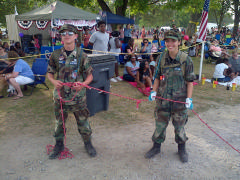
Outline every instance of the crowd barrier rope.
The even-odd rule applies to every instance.
[[[106,93],[112,95],[122,98],[134,101],[136,102],[136,107],[138,110],[140,102],[146,102],[150,100],[146,99],[137,99],[125,96],[107,91],[103,90],[93,87],[87,85],[79,82],[74,82],[76,83],[63,83],[64,86],[67,86],[71,88],[76,85],[83,86],[86,88],[92,90],[90,89],[96,90],[102,93]],[[65,102],[70,102],[75,98],[77,91],[74,95],[71,100],[67,101],[64,100],[61,96],[59,91],[58,90],[58,94],[60,98],[61,110],[63,124],[64,134],[64,142],[65,148],[64,150],[59,157],[59,160],[67,158],[72,158],[75,156],[68,150],[70,149],[66,148],[66,136],[65,123],[64,119],[63,112],[62,104]],[[216,135],[224,142],[234,150],[240,154],[240,150],[237,149],[226,140],[223,138],[214,130],[203,120],[201,118],[193,109],[192,111],[197,118],[205,125],[206,125],[209,130],[211,131]],[[179,101],[175,101],[170,99],[167,99],[157,96],[155,98],[164,100],[176,103],[179,103],[186,104],[186,102]],[[53,149],[55,147],[52,145],[47,145],[46,147],[48,155]]]
[[[100,51],[91,49],[83,48],[82,48],[83,50],[88,51],[100,53],[104,54],[117,55],[130,55],[133,53],[122,53],[124,52],[119,53],[106,51]],[[50,52],[42,54],[30,55],[22,57],[18,57],[22,59],[28,58],[37,57],[44,55],[52,54],[52,52]],[[143,53],[137,52],[132,54],[139,55],[147,55],[160,54],[163,52],[159,52]],[[187,46],[186,48],[182,48],[179,50],[183,50],[188,49],[192,47],[197,46],[197,44],[191,46]],[[7,58],[3,59],[0,59],[1,60],[6,60],[17,59],[15,58]]]

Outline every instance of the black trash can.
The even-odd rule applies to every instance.
[[[93,69],[93,80],[89,85],[89,86],[100,89],[106,91],[110,92],[110,80],[113,76],[115,71],[115,65],[116,61],[115,56],[108,55],[94,54],[89,54],[88,57],[90,61],[90,63]],[[86,93],[87,101],[87,106],[91,116],[95,115],[97,112],[104,111],[108,110],[109,102],[109,94],[107,93],[103,93],[96,90],[91,89],[87,89]]]

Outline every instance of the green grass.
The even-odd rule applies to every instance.
[[[40,85],[43,89],[36,88],[31,96],[26,96],[18,100],[12,100],[12,98],[6,98],[0,99],[0,136],[10,132],[17,135],[19,132],[35,134],[41,136],[52,133],[54,129],[54,119],[52,95],[53,87],[47,79],[47,82],[51,90],[45,90],[43,86]],[[154,120],[153,112],[155,107],[155,102],[142,102],[139,106],[138,111],[136,108],[136,102],[118,97],[110,95],[109,107],[108,111],[98,113],[94,116],[89,118],[91,124],[93,128],[102,126],[106,128],[116,127],[139,123],[148,120]],[[206,84],[194,86],[193,98],[194,110],[199,113],[206,111],[212,108],[216,108],[223,105],[236,105],[240,103],[240,88],[238,87],[235,92],[226,89],[226,87],[218,85],[216,89],[212,89],[212,84],[206,82]],[[136,99],[147,99],[147,97],[142,95],[140,92],[126,82],[112,83],[111,92]],[[208,78],[212,77],[215,65],[204,63],[203,68],[203,75]],[[193,58],[195,74],[198,74],[200,58]],[[68,122],[70,129],[76,129],[76,124],[73,116],[71,115]],[[120,68],[120,75],[123,71],[122,65]],[[28,91],[24,91],[24,94],[30,93],[28,88]],[[31,57],[28,62],[32,62]],[[191,112],[189,116],[194,116]]]

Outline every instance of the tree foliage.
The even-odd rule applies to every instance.
[[[234,23],[233,34],[236,35],[238,31],[239,23],[240,7],[239,9],[240,4],[239,0],[232,0],[232,4],[235,18],[234,19]]]
[[[15,7],[16,5],[17,9],[18,14],[21,14],[26,12],[32,9],[34,4],[32,3],[31,5],[30,1],[26,0],[0,0],[0,20],[1,26],[2,26],[6,27],[6,20],[5,15],[15,14]]]
[[[137,0],[139,1],[133,0],[61,0],[66,3],[97,14],[100,10],[107,11],[120,15],[127,16],[136,17],[136,22],[141,25],[152,26],[168,26],[174,23],[178,26],[188,27],[190,35],[192,34],[196,28],[196,24],[190,22],[200,22],[200,18],[201,16],[204,3],[205,0]],[[48,3],[54,2],[56,0],[0,0],[0,23],[5,24],[5,14],[14,14],[14,7],[16,4],[19,14],[20,14],[33,9],[41,6]],[[210,0],[210,6],[209,17],[215,16],[215,20],[220,26],[223,22],[223,19],[229,7],[231,1],[232,5],[238,3],[239,6],[239,0]],[[239,15],[236,11],[235,14]]]
[[[215,20],[218,25],[218,30],[223,24],[224,16],[226,15],[230,7],[231,3],[231,1],[229,0],[218,0],[220,1],[215,1],[216,5],[216,8],[212,10],[213,14],[214,14]]]

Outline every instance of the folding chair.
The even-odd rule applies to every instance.
[[[36,58],[32,65],[32,70],[35,77],[34,82],[29,84],[27,84],[27,85],[32,87],[31,91],[29,95],[32,95],[34,89],[38,84],[42,84],[47,88],[45,89],[49,90],[49,88],[45,82],[46,76],[47,71],[48,63],[47,59],[43,58]]]
[[[160,43],[160,45],[159,50],[160,48],[159,52],[164,52],[165,50],[165,40],[161,40]]]
[[[127,55],[124,54],[120,54],[119,57],[119,63],[121,64],[125,64],[126,62],[125,56]],[[126,43],[122,43],[121,52],[124,53],[125,53],[126,47],[128,44]]]
[[[231,46],[230,44],[233,38],[226,38],[226,42],[223,44],[226,45],[228,49],[234,49],[234,46]]]

